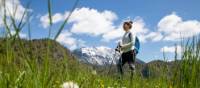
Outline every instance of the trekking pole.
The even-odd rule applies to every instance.
[[[109,70],[107,74],[109,74],[111,70],[111,68],[113,64],[115,57],[116,59],[117,52],[121,53],[119,52],[121,51],[118,45],[115,49],[115,52],[113,56],[112,61],[110,65]],[[120,54],[120,56],[121,56],[121,55]]]
[[[110,65],[109,70],[107,74],[109,74],[111,70],[111,68],[113,64],[113,60],[116,56],[116,50],[113,56],[112,61]]]

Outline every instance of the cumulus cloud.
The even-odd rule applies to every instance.
[[[9,19],[10,16],[14,16],[15,21],[17,22],[21,21],[21,20],[26,9],[20,2],[19,0],[0,0],[0,27],[3,27],[3,22],[4,10],[6,10],[5,16],[6,14],[7,18],[7,22],[9,22],[6,24],[10,25],[11,23]],[[27,34],[25,33],[20,32],[19,35],[19,37],[23,38],[27,38]],[[15,30],[11,28],[11,30],[10,30],[12,35],[13,35],[17,32]],[[33,10],[31,9],[27,9],[27,11],[31,12]],[[26,14],[24,18],[25,18],[24,21],[26,18]],[[5,2],[5,6],[4,8],[4,4]]]
[[[117,29],[110,30],[109,32],[103,34],[102,37],[103,38],[102,41],[104,41],[108,42],[108,41],[117,39],[121,37],[121,35],[122,37],[124,32],[123,30],[120,25]]]
[[[157,32],[150,32],[150,33],[145,36],[144,36],[147,42],[148,41],[152,41],[156,42],[162,40],[163,39],[163,35],[161,33]]]
[[[101,12],[95,9],[93,9],[82,7],[84,8],[77,9],[73,12],[72,16],[69,21],[70,22],[74,23],[73,24],[72,29],[71,27],[71,31],[72,33],[81,34],[88,34],[94,36],[96,36],[109,32],[109,31],[114,29],[113,22],[113,21],[117,19],[117,18],[116,14],[111,11],[106,10]]]
[[[52,23],[57,23],[63,21],[64,21],[68,14],[68,12],[64,14],[58,13],[54,14],[52,17]],[[45,15],[40,17],[40,22],[42,23],[42,27],[45,28],[47,28],[49,25],[49,16],[50,15],[46,14]]]
[[[27,20],[27,16],[26,14],[24,15],[24,13],[25,11],[32,12],[32,9],[28,9],[23,6],[20,2],[20,0],[0,0],[0,28],[3,27],[4,22],[3,24],[4,9],[5,11],[6,9],[6,13],[5,14],[7,18],[7,24],[10,25],[12,24],[10,18],[12,16],[13,16],[15,21],[16,21],[16,23],[21,21],[21,20],[24,22],[25,22],[26,18]],[[24,38],[27,39],[28,37],[26,33],[24,33],[20,32],[19,35],[20,38]],[[11,27],[10,27],[11,29],[10,30],[12,35],[13,35],[17,32]],[[23,14],[24,16],[24,17],[23,20],[22,20]],[[5,6],[4,8],[4,4],[5,2]]]
[[[200,22],[196,20],[187,20],[185,21],[179,16],[174,13],[171,14],[166,16],[161,19],[157,26],[158,26],[158,31],[162,33],[163,33],[164,37],[163,40],[167,40],[172,41],[180,40],[182,38],[188,38],[199,34],[200,32]]]
[[[77,39],[73,37],[71,32],[67,31],[62,32],[59,36],[58,35],[57,41],[61,43],[62,44],[66,45],[70,50],[73,50],[79,47],[85,46],[85,41],[78,39]]]
[[[24,12],[26,9],[20,2],[19,0],[7,0],[0,0],[0,12],[1,20],[3,17],[4,13],[4,9],[5,9],[6,9],[6,16],[8,16],[8,17],[15,14],[15,17],[14,15],[16,21],[17,19],[17,21],[21,20],[22,17]],[[3,2],[4,4],[4,1],[5,1],[5,7],[5,8],[4,7]],[[1,23],[2,19],[1,21],[0,19],[0,24],[1,22],[0,26],[1,24],[2,26],[2,21]],[[28,9],[28,11],[33,11],[30,9]],[[16,13],[15,11],[16,9]]]
[[[177,51],[178,52],[176,53],[181,54],[182,50],[182,47],[179,45],[175,46],[164,46],[163,49],[162,47],[160,51],[162,52],[169,53],[175,53],[176,49]]]
[[[100,11],[97,10],[92,8],[83,7],[81,8],[76,8],[72,14],[68,22],[68,23],[72,23],[72,25],[69,31],[70,32],[76,34],[83,34],[88,35],[94,37],[99,36],[103,39],[100,39],[105,42],[108,42],[112,40],[118,40],[123,36],[124,32],[123,27],[122,29],[123,21],[122,23],[118,25],[114,24],[114,21],[116,21],[118,17],[114,12],[108,10]],[[154,41],[158,41],[162,39],[164,37],[160,34],[162,33],[152,32],[151,34],[151,31],[147,28],[145,23],[143,19],[140,17],[135,17],[133,21],[133,27],[131,30],[131,32],[135,33],[139,38],[141,42],[145,42],[148,40]],[[54,24],[60,22],[64,21],[64,20],[69,14],[68,10],[64,13],[56,13],[52,16],[52,20]],[[49,25],[48,13],[47,15],[41,16],[40,20],[44,28],[47,28]]]
[[[70,32],[77,34],[85,34],[93,36],[97,36],[105,33],[109,31],[114,29],[113,21],[117,19],[117,15],[114,12],[106,10],[102,11],[102,12],[95,9],[88,8],[84,7],[80,8],[76,8],[73,12],[68,22],[73,24],[70,30]],[[61,14],[62,13],[57,13],[52,16],[52,19],[53,23],[57,23],[63,21],[69,14],[69,12],[67,10],[65,13]],[[42,24],[43,27],[46,28],[50,25],[49,24],[48,14],[41,16],[40,20]]]
[[[131,32],[135,34],[139,37],[140,41],[145,42],[146,40],[146,35],[150,32],[148,28],[146,27],[145,23],[141,17],[136,17],[133,21],[133,26],[131,30]],[[124,32],[123,27],[122,29],[123,23],[120,23],[122,24],[117,27],[117,28],[110,31],[104,34],[103,34],[102,38],[103,36],[103,41],[108,41],[118,39],[123,36]]]

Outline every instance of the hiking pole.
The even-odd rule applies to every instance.
[[[115,59],[118,51],[120,53],[121,51],[120,46],[119,48],[119,44],[115,49],[115,52],[113,56],[112,61],[110,65],[109,70],[107,74],[109,74],[111,70],[112,64],[113,66],[114,59],[114,57]],[[121,56],[122,55],[120,55],[120,56]]]
[[[117,64],[121,65],[118,67],[117,65],[117,69],[119,73],[120,72],[119,80],[120,84],[120,87],[122,87],[123,73],[122,64],[122,52],[120,44],[120,42],[115,50],[116,52],[117,50],[120,54],[119,61]]]
[[[118,45],[115,49],[115,52],[112,58],[112,62],[111,63],[107,74],[109,74],[113,64],[114,60],[114,57],[115,59],[118,51],[119,53]]]
[[[118,67],[117,65],[117,68],[121,75],[123,74],[122,67],[122,56],[121,55],[122,53],[120,44],[120,42],[115,50],[116,52],[117,50],[120,54],[119,62],[117,63],[121,66]]]
[[[112,66],[114,61],[113,61],[116,56],[116,50],[113,56],[112,61],[109,68],[108,75],[110,73],[111,69]]]

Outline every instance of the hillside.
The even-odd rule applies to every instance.
[[[41,59],[41,58],[45,56],[47,50],[48,40],[46,39],[41,39],[27,40],[23,40],[25,39],[21,40],[11,43],[11,47],[15,52],[13,53],[15,53],[18,58],[19,56],[19,58],[23,56],[21,52],[23,48],[25,50],[25,54],[32,57],[33,55],[34,57],[32,58],[37,58],[39,62]],[[50,57],[56,60],[63,59],[65,55],[70,58],[74,58],[73,57],[68,49],[64,47],[58,43],[52,40],[49,41],[50,46],[49,51],[50,52],[49,57]],[[0,54],[5,54],[6,52],[5,53],[6,46],[7,44],[5,39],[0,39]]]
[[[50,44],[49,48],[49,52],[48,57],[52,59],[50,60],[54,63],[56,63],[63,60],[65,58],[67,58],[68,61],[72,61],[76,63],[79,63],[80,67],[87,68],[89,68],[97,71],[98,74],[108,74],[108,73],[113,75],[113,72],[116,76],[117,74],[117,70],[116,65],[118,57],[119,59],[119,54],[117,57],[113,58],[114,51],[110,49],[106,48],[101,48],[99,51],[98,48],[84,48],[78,49],[71,53],[67,48],[61,45],[57,42],[52,40],[49,40]],[[22,48],[24,49],[24,53],[28,59],[33,59],[37,61],[35,62],[41,63],[44,61],[44,57],[48,56],[47,55],[47,50],[48,40],[46,39],[36,39],[32,40],[21,40],[20,39],[21,43],[19,41],[14,43],[13,44],[11,48],[14,50],[14,54],[15,59],[14,59],[16,63],[20,62],[20,60],[25,58],[21,50]],[[162,73],[158,72],[166,65],[170,68],[173,63],[172,63],[160,61],[154,61],[147,63],[138,59],[136,59],[136,68],[137,72],[142,73],[140,74],[144,77],[155,77],[160,75]],[[4,39],[0,39],[0,55],[6,55],[6,48],[5,50],[6,44],[6,40]],[[127,64],[124,67],[125,72],[128,72],[129,68]],[[102,63],[92,62],[93,61],[98,61]],[[69,63],[71,67],[72,66],[74,65]],[[23,47],[21,47],[22,44]],[[151,75],[149,74],[150,72],[151,74]],[[81,52],[84,51],[86,52]],[[85,56],[80,56],[83,55]]]

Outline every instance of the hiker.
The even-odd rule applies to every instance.
[[[123,28],[125,32],[125,33],[122,38],[122,39],[119,43],[116,49],[116,51],[120,51],[121,53],[121,57],[118,62],[117,67],[118,67],[118,71],[123,75],[123,70],[122,68],[125,63],[128,62],[130,68],[132,73],[133,73],[135,69],[135,64],[134,66],[136,55],[138,52],[137,47],[136,49],[135,44],[136,38],[138,41],[138,38],[134,35],[131,33],[132,23],[134,22],[130,21],[126,21],[128,22],[124,22],[123,27]]]

